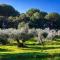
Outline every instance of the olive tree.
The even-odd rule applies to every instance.
[[[24,47],[27,46],[23,43],[33,37],[32,34],[31,34],[27,32],[27,33],[23,31],[13,29],[15,30],[11,31],[11,33],[9,33],[10,37],[11,38],[16,40],[18,44],[19,47]]]
[[[42,46],[44,42],[48,34],[48,33],[42,30],[37,30],[37,42],[38,44],[42,44]]]
[[[4,45],[5,45],[9,43],[8,41],[9,35],[8,37],[8,32],[5,30],[0,30],[0,43]]]

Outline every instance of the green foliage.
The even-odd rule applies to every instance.
[[[8,36],[4,34],[3,34],[1,35],[0,36],[0,43],[3,45],[5,45],[9,43],[7,38]]]
[[[37,20],[39,20],[41,16],[39,16],[41,15],[37,12],[33,14],[31,18],[32,21]]]
[[[30,9],[25,13],[21,13],[21,15],[18,11],[17,12],[15,8],[14,8],[10,5],[4,4],[0,4],[0,28],[3,28],[3,22],[4,24],[4,28],[16,28],[17,29],[19,24],[22,22],[28,23],[30,28],[34,28],[32,27],[37,28],[42,28],[43,29],[49,27],[51,29],[60,29],[60,14],[55,12],[47,14],[49,13],[42,11],[40,11],[40,10],[36,8],[32,8]]]
[[[60,19],[60,15],[57,13],[51,13],[47,15],[44,17],[48,20],[50,20],[55,21]]]
[[[20,24],[19,22],[18,29],[24,28],[26,24],[25,22],[21,22]]]
[[[47,14],[43,12],[36,12],[32,15],[31,20],[37,20],[44,19],[44,16]]]
[[[30,19],[25,15],[27,14],[23,13],[19,15],[21,16],[17,17],[19,18],[21,22],[26,22]]]
[[[8,28],[18,28],[18,25],[20,22],[19,18],[17,16],[15,17],[11,16],[7,18],[8,26]]]
[[[30,17],[36,12],[40,12],[40,10],[38,9],[32,8],[30,9],[26,12],[26,13],[28,17]]]
[[[5,4],[0,4],[0,15],[3,16],[15,16],[19,15],[19,12],[15,10],[12,6]]]

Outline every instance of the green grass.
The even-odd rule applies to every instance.
[[[53,60],[59,59],[60,60],[59,55],[60,57],[60,41],[49,41],[45,42],[45,43],[44,47],[43,45],[39,45],[34,42],[36,41],[27,41],[26,44],[28,47],[26,48],[20,48],[14,45],[15,46],[11,46],[5,45],[7,46],[1,45],[0,46],[0,60],[30,60],[28,59],[33,60],[37,60],[35,59],[40,60],[38,59],[44,60],[48,60],[48,59],[52,60],[55,59]]]

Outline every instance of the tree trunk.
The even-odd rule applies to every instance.
[[[17,43],[18,47],[26,47],[24,43],[19,41],[20,40],[16,39],[18,44]]]

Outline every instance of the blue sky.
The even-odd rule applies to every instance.
[[[22,13],[27,11],[28,9],[33,8],[37,8],[41,10],[42,11],[48,12],[48,13],[52,12],[56,12],[60,13],[60,0],[0,0],[0,4],[7,4],[11,5],[17,10]]]

